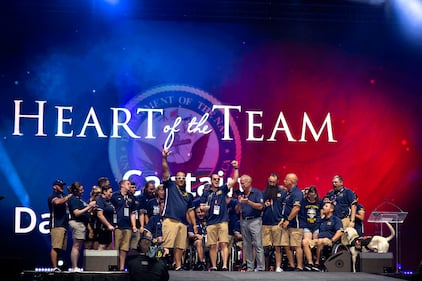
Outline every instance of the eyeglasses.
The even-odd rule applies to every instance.
[[[176,177],[176,180],[185,180],[185,177]]]
[[[219,180],[219,178],[212,178],[212,180]]]

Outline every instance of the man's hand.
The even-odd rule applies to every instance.
[[[166,149],[165,148],[162,152],[162,154],[163,158],[167,158],[169,154],[170,156],[171,152],[168,150]]]
[[[238,197],[238,200],[240,204],[248,203],[249,200],[248,197],[246,197],[242,195]]]

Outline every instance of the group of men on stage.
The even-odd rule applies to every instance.
[[[348,226],[359,228],[363,220],[364,211],[362,206],[357,204],[357,197],[353,191],[343,186],[342,176],[334,176],[332,181],[333,189],[320,200],[315,185],[300,191],[298,184],[298,177],[291,172],[285,176],[283,185],[279,184],[278,176],[274,173],[270,174],[265,190],[261,191],[253,187],[251,176],[245,174],[240,177],[238,161],[230,162],[234,171],[232,179],[223,185],[218,174],[211,174],[211,182],[204,190],[200,197],[194,198],[192,194],[186,191],[186,174],[182,171],[177,171],[172,181],[167,157],[171,154],[168,150],[162,150],[162,185],[155,187],[154,182],[147,182],[141,195],[135,196],[136,186],[128,180],[119,181],[119,190],[113,193],[108,179],[100,178],[98,182],[99,191],[91,195],[90,202],[85,202],[81,197],[84,188],[71,191],[64,197],[65,182],[59,179],[53,182],[53,192],[48,199],[50,212],[52,249],[51,259],[54,269],[58,271],[57,259],[60,252],[66,249],[68,224],[70,226],[74,244],[86,240],[81,236],[81,232],[90,233],[91,228],[95,228],[94,234],[86,237],[95,237],[95,250],[110,249],[114,233],[114,249],[119,250],[119,270],[125,270],[127,253],[132,249],[143,249],[141,242],[143,236],[147,237],[165,249],[165,254],[171,253],[175,271],[183,270],[183,257],[190,242],[197,248],[198,260],[197,269],[213,271],[219,270],[228,271],[229,249],[233,240],[242,241],[243,263],[243,271],[265,271],[270,269],[268,256],[270,249],[274,249],[275,261],[274,271],[283,272],[282,259],[283,249],[289,263],[283,270],[321,270],[320,257],[323,247],[340,241],[342,234],[341,230]],[[78,271],[77,260],[72,259],[72,271]],[[205,260],[204,245],[208,249],[209,263]],[[221,255],[220,264],[217,264],[218,251]],[[233,190],[238,181],[241,188]],[[228,197],[229,191],[233,191],[233,197]],[[311,248],[316,248],[316,253],[312,252]],[[87,219],[88,213],[92,219]]]

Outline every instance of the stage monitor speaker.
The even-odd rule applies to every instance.
[[[325,261],[324,266],[325,266],[327,271],[330,272],[351,272],[351,254],[347,251],[341,251],[331,256]]]
[[[364,252],[363,252],[359,253],[358,265],[357,268],[359,268],[361,272],[372,273],[382,273],[391,272],[393,265],[393,255],[391,252],[387,253]]]
[[[84,271],[114,271],[118,269],[118,256],[119,258],[118,250],[84,250]]]

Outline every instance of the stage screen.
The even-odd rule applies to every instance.
[[[5,197],[0,201],[1,257],[16,257],[26,269],[50,266],[47,198],[52,191],[52,182],[59,177],[69,185],[76,180],[85,186],[84,198],[88,200],[91,188],[101,176],[110,178],[114,191],[118,190],[118,181],[129,177],[141,189],[146,180],[161,181],[161,151],[165,146],[173,152],[169,160],[172,173],[181,170],[188,172],[188,190],[198,196],[212,173],[219,172],[225,180],[233,175],[229,162],[235,159],[240,162],[240,173],[252,175],[254,187],[264,190],[269,173],[276,172],[282,181],[288,172],[298,174],[300,189],[315,184],[321,197],[332,189],[331,180],[334,175],[342,175],[346,186],[355,191],[368,216],[375,208],[408,211],[407,219],[400,226],[400,256],[403,268],[414,269],[422,257],[413,243],[422,235],[418,219],[421,191],[422,105],[421,101],[422,43],[409,37],[395,24],[343,22],[200,20],[162,20],[119,16],[100,13],[80,15],[63,13],[32,14],[28,11],[2,18],[0,57],[0,133],[0,195]],[[381,233],[380,225],[364,222],[367,235]],[[393,241],[390,250],[396,251]]]

